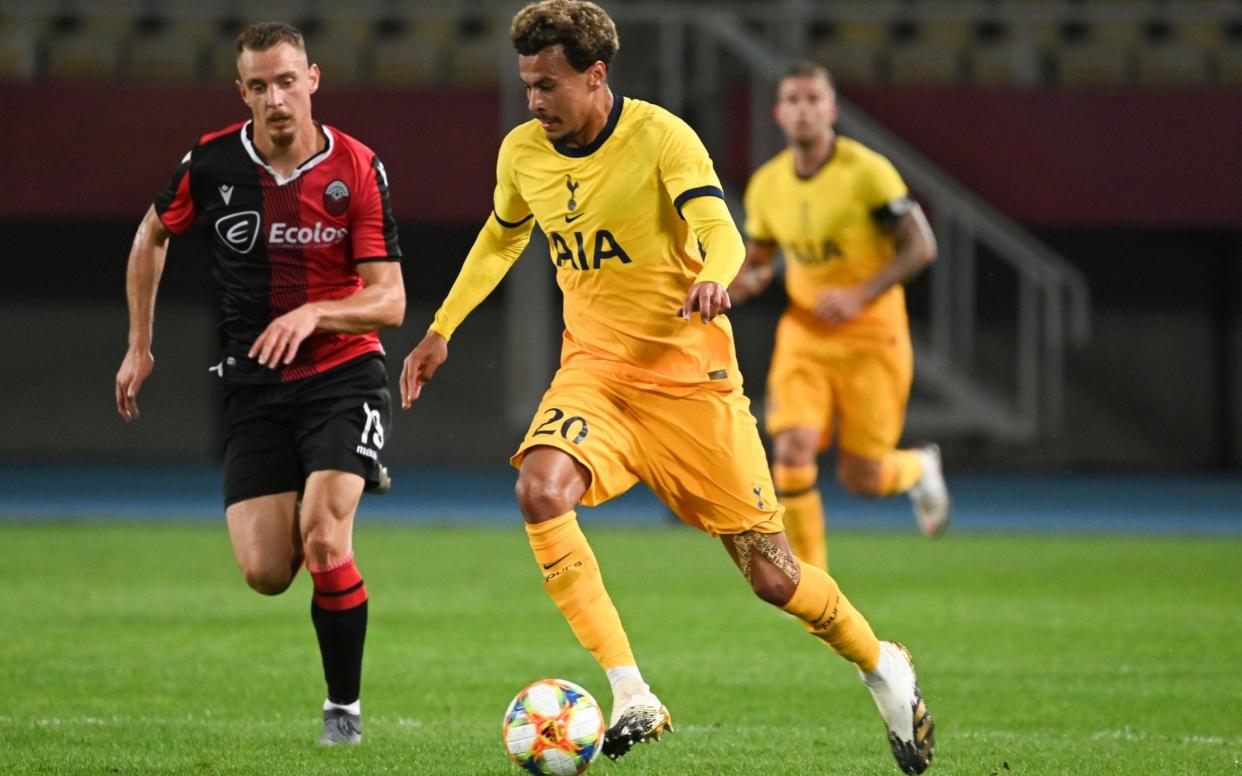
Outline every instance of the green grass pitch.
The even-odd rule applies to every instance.
[[[314,747],[323,688],[309,615],[309,581],[304,573],[282,597],[265,598],[248,591],[236,571],[223,524],[0,524],[4,570],[0,577],[0,774],[518,774],[502,752],[499,720],[511,696],[529,680],[557,675],[582,683],[608,706],[607,682],[544,595],[521,527],[431,528],[362,524],[355,545],[372,600],[363,696],[366,742],[359,748],[325,750]],[[939,731],[933,774],[1242,774],[1242,541],[1234,539],[953,535],[932,543],[913,535],[844,533],[831,538],[833,573],[882,638],[901,639],[911,648]],[[673,713],[677,732],[616,762],[597,762],[593,774],[896,774],[878,716],[854,671],[786,616],[754,599],[717,542],[685,529],[593,527],[587,512],[583,519],[648,680]]]

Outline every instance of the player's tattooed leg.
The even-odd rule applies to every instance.
[[[753,565],[756,554],[763,557],[790,580],[795,587],[801,580],[800,566],[791,553],[773,542],[771,535],[754,531],[747,531],[731,537],[735,560],[746,579],[754,584]]]

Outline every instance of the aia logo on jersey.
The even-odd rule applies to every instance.
[[[593,238],[579,231],[572,232],[571,238],[574,244],[572,247],[566,236],[554,231],[547,233],[553,260],[560,271],[567,264],[571,270],[600,270],[604,261],[616,258],[622,265],[631,263],[631,259],[610,231],[601,229],[594,233]]]
[[[790,251],[797,263],[807,266],[814,266],[821,265],[844,256],[843,250],[833,239],[829,238],[819,245],[808,242],[791,246]]]
[[[337,179],[328,184],[323,193],[323,204],[327,213],[334,216],[343,215],[349,207],[350,199],[350,190],[343,181]]]
[[[215,222],[215,230],[221,242],[237,253],[245,254],[250,252],[254,246],[260,231],[261,218],[259,212],[253,210],[229,214],[221,218]]]

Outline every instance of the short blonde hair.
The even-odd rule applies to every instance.
[[[800,60],[790,65],[786,70],[782,79],[799,77],[816,78],[823,78],[835,92],[835,85],[829,70],[821,64],[812,60]]]
[[[251,24],[240,33],[236,40],[236,48],[239,55],[245,50],[258,51],[265,51],[282,43],[287,43],[305,53],[305,44],[303,34],[293,25],[282,22],[269,21]]]

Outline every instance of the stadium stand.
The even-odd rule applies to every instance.
[[[393,20],[384,20],[377,26],[377,36],[372,46],[374,62],[371,78],[373,83],[389,86],[405,86],[428,85],[441,79],[446,43],[452,33],[441,30],[436,23],[411,24]]]
[[[1237,83],[1241,79],[1242,5],[1224,0],[974,0],[949,3],[918,0],[809,4],[734,0],[712,4],[713,10],[733,11],[752,28],[769,27],[774,38],[791,23],[789,14],[803,14],[808,31],[805,52],[827,64],[843,84],[1033,85],[1075,87],[1110,85]],[[345,5],[274,0],[244,4],[228,0],[153,2],[146,0],[59,1],[42,3],[0,2],[0,78],[98,81],[119,77],[167,82],[215,78],[231,72],[231,40],[244,20],[287,17],[304,28],[310,47],[341,83],[493,87],[497,79],[494,42],[508,8],[497,2],[401,3],[373,0]],[[633,65],[640,66],[643,55],[626,46]]]
[[[173,81],[184,81],[194,79],[202,69],[203,42],[207,36],[202,22],[182,21],[176,24],[169,24],[159,19],[149,19],[149,30],[140,29],[123,51],[121,71],[125,77],[136,80]]]
[[[35,68],[34,36],[22,29],[22,23],[12,18],[0,18],[0,80],[23,80],[33,77]]]
[[[1167,40],[1137,49],[1137,81],[1147,84],[1198,84],[1210,81],[1210,69],[1208,59],[1204,51],[1192,45],[1180,41]]]

